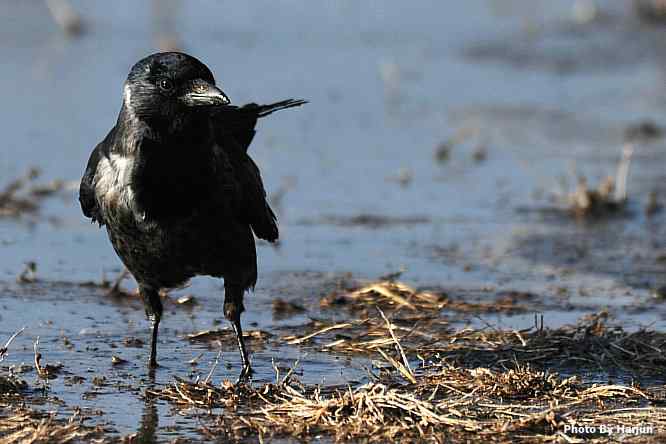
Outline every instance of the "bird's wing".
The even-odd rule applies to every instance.
[[[248,148],[255,133],[255,126],[258,119],[279,110],[302,105],[307,102],[300,100],[287,100],[267,105],[249,104],[241,107],[229,106],[216,110],[213,115],[216,141],[223,151],[226,158],[230,164],[235,180],[238,185],[239,197],[237,207],[243,220],[249,223],[257,237],[273,242],[277,240],[279,235],[276,216],[269,205],[259,169],[256,164],[247,153]]]
[[[256,236],[274,243],[279,236],[276,217],[268,203],[265,191],[258,167],[245,151],[244,147],[231,135],[218,136],[216,141],[219,148],[217,159],[217,169],[225,182],[233,181],[235,191],[234,208],[241,220],[250,225]]]
[[[104,140],[97,145],[90,155],[85,171],[80,183],[79,196],[79,200],[83,214],[94,222],[98,222],[101,227],[104,223],[103,216],[98,204],[95,194],[96,177],[95,176],[99,162],[104,156],[108,154],[109,144],[113,136],[114,128],[109,133]]]

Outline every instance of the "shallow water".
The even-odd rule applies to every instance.
[[[540,296],[533,307],[552,328],[605,308],[632,329],[644,325],[665,329],[666,308],[651,297],[651,289],[664,285],[664,212],[649,218],[643,212],[649,190],[664,194],[662,162],[664,141],[637,145],[629,181],[630,207],[626,216],[582,224],[557,212],[544,211],[562,176],[569,176],[572,163],[594,183],[616,170],[626,125],[647,118],[663,123],[666,112],[664,29],[643,26],[632,15],[629,5],[601,2],[602,17],[588,24],[575,21],[572,1],[513,1],[413,2],[409,9],[380,3],[344,1],[323,5],[302,1],[286,4],[262,1],[243,6],[214,2],[176,4],[171,22],[184,50],[204,59],[234,103],[265,102],[299,96],[311,102],[305,107],[276,114],[262,122],[251,149],[262,170],[268,191],[282,195],[278,206],[282,240],[279,248],[259,244],[260,279],[255,293],[247,296],[246,328],[275,332],[279,327],[301,325],[320,315],[317,300],[349,271],[356,278],[371,279],[404,268],[401,279],[419,286],[442,288],[456,297],[492,301],[501,290],[529,291]],[[175,436],[178,430],[197,430],[197,419],[177,414],[162,402],[147,405],[133,387],[147,386],[146,349],[123,346],[126,337],[148,339],[141,303],[108,299],[103,291],[78,284],[116,275],[121,267],[103,232],[82,218],[74,191],[46,201],[38,217],[0,221],[0,339],[26,325],[28,329],[15,342],[5,363],[32,362],[32,341],[38,336],[46,362],[62,361],[65,373],[51,381],[47,396],[64,399],[64,411],[76,405],[104,412],[91,420],[106,422],[114,433],[150,432],[157,408],[160,440]],[[106,5],[100,2],[74,2],[89,26],[81,39],[66,38],[52,23],[42,2],[8,2],[0,6],[0,53],[3,57],[0,177],[10,180],[34,165],[42,169],[44,178],[79,179],[90,151],[114,123],[121,101],[120,87],[131,64],[154,49],[156,33],[165,24],[153,19],[151,5],[124,1]],[[221,282],[201,277],[180,293],[193,293],[199,303],[192,309],[170,304],[161,329],[157,383],[167,383],[174,376],[207,375],[218,348],[182,339],[189,332],[226,326],[221,311]],[[305,383],[362,381],[369,361],[344,359],[275,343],[263,348],[252,347],[257,381],[273,380],[272,359],[287,367],[299,358]],[[533,325],[534,312],[516,315],[485,314],[460,321],[520,329]],[[272,316],[271,301],[277,296],[304,304],[309,312],[286,319]],[[239,358],[233,346],[226,346],[215,379],[235,378]],[[474,135],[452,146],[448,161],[436,162],[436,148],[465,127]],[[36,261],[39,283],[20,285],[14,282],[26,261]],[[111,367],[112,353],[130,361],[121,367]],[[68,385],[66,376],[84,375],[85,382]],[[91,380],[104,373],[106,386],[96,387]],[[186,362],[202,352],[195,370]],[[377,216],[382,224],[364,224],[368,216]],[[474,160],[480,146],[485,147],[485,159]]]

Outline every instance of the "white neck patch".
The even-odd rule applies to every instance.
[[[123,99],[125,107],[130,117],[133,118],[135,117],[134,109],[132,104],[131,101],[131,89],[128,83],[126,82],[124,86]]]

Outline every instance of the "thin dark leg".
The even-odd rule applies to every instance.
[[[244,342],[241,321],[241,313],[244,311],[243,300],[244,289],[239,286],[225,284],[225,293],[224,312],[225,316],[231,323],[235,333],[241,358],[242,369],[239,377],[239,381],[244,380],[250,377],[252,373],[249,357]]]
[[[150,356],[149,361],[149,368],[155,368],[158,366],[156,358],[156,352],[159,323],[159,318],[151,320],[152,325],[151,348]]]
[[[148,363],[149,368],[156,368],[157,366],[156,354],[158,331],[159,325],[163,311],[163,307],[157,290],[144,286],[140,286],[140,292],[143,298],[146,314],[152,325],[151,346],[150,358]]]

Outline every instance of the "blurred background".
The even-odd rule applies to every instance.
[[[141,309],[99,308],[99,293],[69,284],[112,278],[123,269],[103,232],[83,218],[76,200],[78,184],[90,152],[115,122],[121,103],[122,84],[133,63],[157,50],[182,50],[209,65],[219,84],[236,104],[303,98],[311,103],[262,120],[251,148],[279,216],[282,240],[278,248],[259,244],[259,282],[246,316],[251,324],[270,328],[280,324],[270,317],[271,300],[277,295],[317,296],[346,276],[371,279],[397,272],[416,286],[438,287],[465,298],[492,298],[501,291],[531,292],[551,325],[568,322],[591,310],[606,308],[629,323],[665,327],[666,220],[660,210],[665,191],[663,126],[666,122],[666,6],[661,1],[505,0],[387,2],[342,0],[335,2],[281,1],[125,1],[3,0],[0,4],[0,117],[0,204],[5,206],[0,223],[0,277],[5,313],[0,314],[0,336],[6,336],[25,323],[46,321],[48,311],[58,325],[41,324],[41,335],[57,337],[62,328],[72,328],[72,334],[117,337],[126,333],[116,319],[119,315],[144,335]],[[208,302],[195,318],[187,314],[188,327],[221,318],[221,282],[202,278],[185,290]],[[497,318],[493,322],[518,328],[532,323],[533,313]],[[106,314],[84,322],[70,305]],[[29,313],[22,310],[17,298],[35,303]],[[33,283],[29,288],[17,283],[17,275]],[[180,329],[176,320],[167,320],[165,328]]]
[[[292,97],[309,99],[310,105],[262,120],[252,149],[280,217],[283,241],[279,249],[261,248],[261,273],[289,271],[352,272],[371,277],[405,268],[408,277],[425,283],[478,282],[499,271],[501,278],[539,278],[551,267],[574,261],[591,237],[599,238],[604,257],[586,262],[581,278],[591,277],[612,287],[622,272],[638,273],[617,234],[644,228],[641,211],[651,193],[660,191],[660,144],[635,148],[629,191],[636,217],[582,229],[579,224],[541,223],[553,215],[533,210],[551,206],[552,196],[574,190],[579,176],[586,177],[591,188],[614,172],[629,130],[658,129],[665,108],[663,30],[659,24],[660,2],[544,1],[474,1],[456,5],[419,1],[406,8],[375,2],[340,1],[327,4],[256,2],[241,6],[225,2],[163,0],[148,2],[3,1],[0,7],[0,48],[3,58],[0,93],[3,98],[0,153],[0,176],[7,183],[38,167],[43,182],[55,179],[71,182],[61,199],[42,200],[39,210],[1,221],[0,234],[4,251],[0,272],[11,280],[27,261],[36,261],[42,277],[93,279],[120,266],[104,234],[81,217],[74,192],[90,152],[115,122],[120,106],[122,82],[133,63],[156,50],[181,49],[205,61],[235,103],[265,102]],[[642,286],[660,287],[653,272],[635,279]]]

